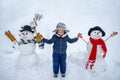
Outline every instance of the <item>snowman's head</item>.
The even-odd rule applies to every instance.
[[[34,37],[33,33],[32,33],[28,31],[24,31],[20,33],[20,38],[24,40],[32,40]]]
[[[20,32],[20,38],[26,40],[30,40],[34,38],[34,33],[33,35],[34,31],[33,32],[31,26],[27,25],[25,25],[21,31],[20,29],[21,34]]]
[[[96,27],[90,28],[90,31],[89,29],[88,34],[91,38],[96,39],[96,40],[101,38],[101,37],[105,36],[105,32],[98,26],[94,26]]]

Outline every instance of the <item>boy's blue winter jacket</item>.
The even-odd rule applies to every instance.
[[[69,38],[69,36],[67,34],[61,37],[56,34],[54,34],[51,39],[47,40],[49,39],[43,38],[43,40],[44,42],[50,44],[54,43],[53,48],[53,53],[66,53],[67,46],[67,42],[72,43],[76,42],[78,39],[79,38],[72,38],[74,39]]]

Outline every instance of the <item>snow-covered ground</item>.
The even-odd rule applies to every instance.
[[[117,31],[120,32],[120,15],[119,17],[120,11],[120,0],[103,0],[105,1],[97,0],[1,0],[0,3],[0,80],[119,80],[120,72],[120,59],[119,61],[120,55],[119,45],[120,43],[120,35],[118,35],[112,38],[106,42],[108,50],[106,58],[107,65],[107,69],[104,73],[100,72],[95,76],[91,73],[93,72],[88,71],[84,68],[84,64],[86,61],[86,44],[81,40],[73,44],[68,44],[67,55],[67,73],[65,78],[63,78],[59,75],[58,79],[53,77],[52,68],[52,45],[45,44],[45,49],[39,49],[37,46],[36,51],[36,52],[39,56],[40,60],[38,61],[40,62],[37,68],[25,69],[20,69],[16,67],[18,63],[16,63],[21,52],[17,49],[13,50],[11,46],[13,45],[10,41],[4,34],[5,30],[10,30],[18,40],[19,38],[19,31],[20,27],[26,25],[24,24],[29,24],[34,16],[34,13],[38,13],[43,14],[43,18],[41,20],[38,24],[39,25],[38,30],[43,36],[47,38],[51,38],[52,35],[57,23],[62,22],[64,22],[67,26],[70,31],[69,33],[70,37],[74,37],[77,36],[78,31],[79,32],[83,33],[83,37],[87,42],[89,37],[88,37],[87,33],[89,29],[89,28],[93,27],[97,25],[102,27],[105,31],[107,35],[102,39],[106,39],[113,31]]]

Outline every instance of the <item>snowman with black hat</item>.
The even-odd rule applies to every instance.
[[[105,37],[105,32],[104,31],[101,27],[97,26],[94,27],[89,29],[88,34],[90,36],[89,41],[87,45],[87,50],[89,55],[88,58],[86,65],[86,69],[94,70],[93,69],[96,71],[105,71],[106,69],[106,63],[104,58],[106,57],[107,50],[105,42],[102,38],[104,35]]]
[[[18,42],[19,44],[20,55],[18,57],[17,62],[17,66],[20,68],[25,68],[23,69],[27,68],[31,68],[36,67],[39,63],[39,57],[35,51],[36,45],[37,42],[39,46],[39,42],[40,44],[42,39],[42,35],[38,33],[37,34],[35,38],[34,36],[34,32],[31,27],[32,26],[26,25],[21,29],[23,30],[20,30],[20,36],[19,34],[20,38],[20,41]]]

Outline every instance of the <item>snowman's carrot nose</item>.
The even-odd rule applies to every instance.
[[[97,32],[97,36],[99,33],[101,32]]]
[[[25,33],[23,33],[21,34],[25,36]]]

